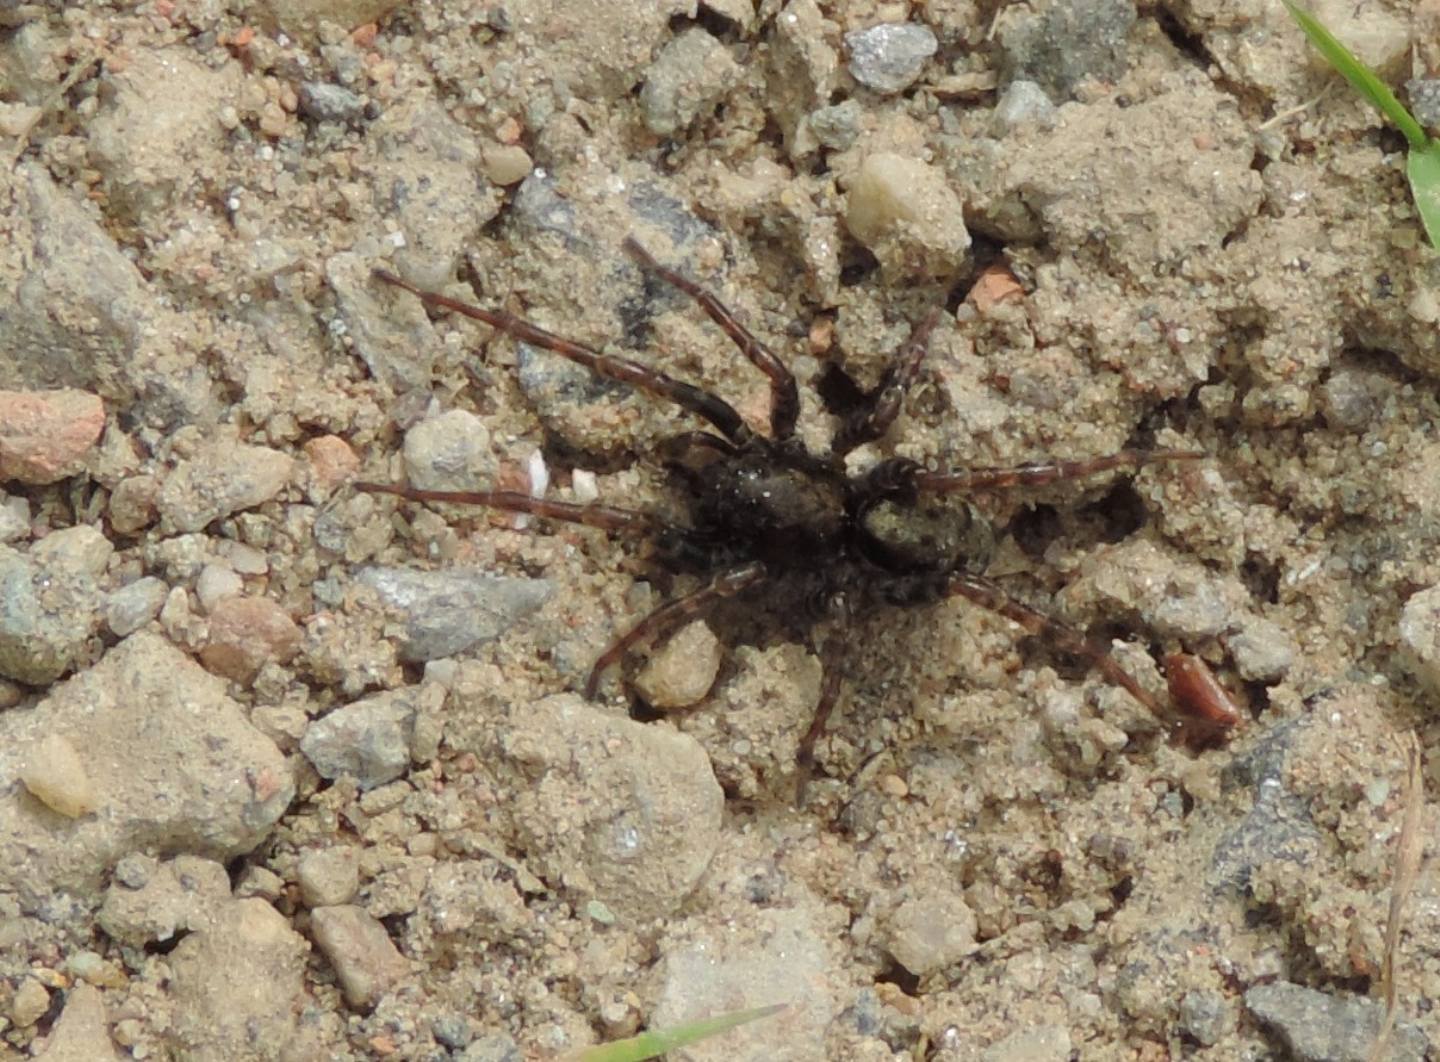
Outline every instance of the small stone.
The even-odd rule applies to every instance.
[[[1040,0],[1023,10],[1011,9],[996,20],[996,33],[1001,49],[1001,69],[1004,81],[1029,80],[1039,83],[1053,99],[1069,99],[1085,81],[1116,81],[1126,72],[1129,33],[1138,18],[1133,0]]]
[[[1365,1062],[1383,1019],[1383,1005],[1376,1001],[1359,997],[1344,998],[1283,981],[1276,981],[1251,987],[1244,995],[1245,1005],[1261,1024],[1274,1032],[1296,1058],[1307,1062]],[[1386,1062],[1418,1062],[1426,1056],[1427,1042],[1423,1033],[1411,1023],[1400,1021],[1392,1031]]]
[[[349,123],[356,122],[363,116],[365,102],[359,95],[341,86],[323,82],[301,82],[298,97],[301,113],[317,121]]]
[[[210,614],[223,599],[236,596],[243,592],[244,583],[239,575],[230,568],[216,564],[207,564],[202,570],[196,581],[196,595],[203,611]]]
[[[552,594],[552,584],[546,580],[496,576],[478,569],[454,568],[434,572],[373,567],[362,570],[358,580],[376,591],[384,604],[404,615],[405,629],[399,655],[407,662],[421,662],[455,655],[483,641],[494,639],[518,620],[538,609]]]
[[[1217,1043],[1229,1029],[1234,1027],[1236,1020],[1234,1009],[1219,992],[1198,989],[1187,992],[1181,1001],[1180,1014],[1180,1028],[1208,1048]]]
[[[940,170],[922,161],[881,151],[866,157],[849,189],[846,216],[847,227],[888,269],[910,271],[917,265],[936,277],[954,273],[963,265],[971,241],[963,221],[963,207]]]
[[[313,908],[343,905],[353,899],[359,887],[359,872],[357,855],[353,848],[345,845],[307,852],[300,858],[297,868],[297,879],[301,892],[301,898],[307,907]]]
[[[111,494],[108,512],[112,528],[120,534],[132,535],[153,523],[158,513],[157,504],[160,491],[160,483],[157,477],[149,475],[130,476],[117,484]]]
[[[409,964],[395,947],[382,924],[361,907],[345,905],[319,908],[312,911],[312,928],[316,943],[334,968],[347,1002],[354,1008],[368,1009],[376,1003],[394,986],[410,977]]]
[[[419,422],[406,433],[403,450],[406,473],[412,487],[428,490],[476,490],[492,478],[497,465],[490,449],[490,436],[482,420],[466,410],[454,409]]]
[[[230,880],[224,866],[215,861],[193,856],[179,856],[163,864],[153,865],[139,887],[115,881],[107,890],[96,921],[110,937],[127,945],[138,947],[171,941],[179,932],[206,928],[213,916],[231,900]]]
[[[92,985],[80,983],[66,994],[64,1008],[49,1037],[44,1052],[38,1057],[45,1062],[113,1062],[117,1058],[109,1032],[105,1006],[101,992]]]
[[[107,627],[118,637],[125,637],[144,626],[157,616],[169,592],[169,586],[162,580],[153,576],[145,576],[112,592],[106,598],[103,610]]]
[[[533,161],[524,148],[518,145],[491,145],[485,149],[482,158],[482,169],[485,175],[492,183],[504,187],[515,185],[524,180],[533,170]]]
[[[1403,649],[1402,658],[1411,672],[1433,692],[1440,692],[1440,586],[1433,586],[1414,593],[1404,605],[1399,624],[1399,634]]]
[[[1025,126],[1038,124],[1049,119],[1055,112],[1054,105],[1041,86],[1033,81],[1021,79],[1014,81],[1004,90],[996,104],[990,123],[990,131],[998,138]]]
[[[301,631],[279,604],[266,598],[254,597],[226,597],[217,602],[210,617],[210,635],[208,644],[201,650],[201,660],[209,670],[247,685],[266,662],[286,663],[295,653],[301,642]]]
[[[1292,666],[1297,650],[1296,640],[1278,625],[1265,619],[1247,619],[1241,621],[1240,630],[1226,639],[1226,645],[1241,676],[1248,681],[1275,683],[1284,678]]]
[[[82,568],[49,567],[41,563],[42,557],[29,557],[0,545],[0,675],[31,685],[43,686],[62,676],[84,657],[89,640],[99,625],[100,594],[93,575]]]
[[[216,519],[257,506],[274,497],[289,482],[294,461],[288,455],[267,447],[217,442],[180,464],[166,480],[160,492],[158,508],[169,525],[182,532],[198,532]]]
[[[310,440],[304,444],[303,450],[309,462],[312,480],[323,493],[327,494],[354,474],[360,464],[359,458],[345,440],[335,435],[327,435]]]
[[[850,99],[835,105],[819,108],[810,114],[809,123],[811,130],[822,145],[832,150],[841,151],[848,150],[858,138],[864,111],[858,101]]]
[[[0,543],[15,541],[29,534],[31,527],[30,505],[25,497],[18,495],[11,496],[0,492]]]
[[[401,777],[409,767],[417,716],[422,709],[433,711],[444,698],[444,690],[434,686],[420,686],[379,693],[337,709],[311,723],[300,743],[301,750],[322,777],[332,779],[344,776],[354,777],[362,789],[371,789]]]
[[[53,483],[75,474],[81,469],[84,456],[99,439],[105,420],[104,404],[98,396],[81,391],[68,389],[53,391],[0,391],[0,481],[11,480],[37,485]]]
[[[897,962],[916,976],[923,976],[957,963],[976,950],[977,919],[968,906],[956,895],[939,892],[934,894],[906,899],[890,916],[888,949]]]
[[[12,999],[10,1014],[12,1022],[17,1026],[23,1028],[34,1024],[49,1009],[50,999],[48,990],[38,981],[32,977],[27,977],[22,982]]]
[[[31,749],[21,770],[20,777],[28,792],[56,812],[69,818],[77,818],[94,810],[99,805],[93,785],[77,751],[68,739],[58,734],[49,734]]]
[[[739,81],[741,69],[724,45],[704,29],[693,27],[679,34],[664,47],[649,68],[640,95],[642,116],[648,129],[658,136],[670,136],[686,127],[703,112],[712,108]]]
[[[926,62],[938,49],[938,40],[927,26],[912,23],[896,24],[886,23],[846,34],[845,41],[850,57],[848,67],[851,74],[860,83],[881,93],[892,94],[902,92],[918,79]]]
[[[721,644],[704,620],[697,620],[683,628],[654,651],[635,679],[635,688],[650,706],[663,710],[685,707],[696,703],[708,693],[716,678],[721,661]]]
[[[1072,1043],[1068,1028],[1060,1025],[1040,1025],[1019,1029],[1000,1041],[989,1046],[981,1055],[981,1062],[1067,1062],[1073,1055]]]

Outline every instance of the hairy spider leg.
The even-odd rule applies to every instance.
[[[1095,644],[1076,629],[1058,619],[1015,600],[998,585],[982,577],[966,574],[953,574],[946,589],[948,594],[959,596],[1015,622],[1035,636],[1044,638],[1064,651],[1087,659],[1111,683],[1122,688],[1164,722],[1173,727],[1176,722],[1174,716],[1131,675],[1119,663],[1106,649]]]
[[[512,491],[462,491],[432,490],[372,482],[358,482],[352,485],[362,492],[388,494],[418,502],[435,502],[474,505],[578,524],[610,532],[647,533],[666,526],[648,513],[602,505],[569,503],[535,498],[525,493]]]
[[[560,337],[522,319],[502,311],[489,310],[420,288],[384,269],[375,269],[372,274],[381,281],[399,287],[415,296],[428,306],[445,308],[483,322],[522,341],[547,349],[589,369],[601,377],[620,381],[671,401],[688,411],[706,420],[730,441],[738,445],[746,443],[753,434],[735,409],[721,398],[692,384],[675,379],[658,370],[627,358],[604,354],[580,343]]]
[[[595,699],[604,672],[623,657],[626,652],[639,642],[673,631],[720,600],[737,594],[761,581],[767,575],[764,563],[753,561],[719,573],[706,585],[691,593],[664,603],[639,621],[634,627],[609,646],[594,663],[585,684],[584,695],[589,700]]]
[[[695,300],[713,322],[725,332],[748,360],[766,375],[770,383],[771,399],[770,420],[772,436],[779,441],[793,435],[799,412],[798,388],[794,376],[775,354],[744,327],[726,307],[710,292],[685,276],[662,265],[632,237],[627,237],[622,248],[638,263]]]
[[[844,679],[842,664],[843,654],[843,642],[840,636],[834,635],[827,640],[820,654],[822,665],[822,682],[816,708],[810,725],[798,744],[796,760],[798,773],[796,792],[796,804],[803,802],[805,788],[813,774],[815,745],[823,734],[838,702]]]
[[[919,368],[928,351],[930,336],[940,320],[940,309],[931,310],[899,349],[882,376],[868,405],[842,423],[832,444],[833,451],[842,455],[865,443],[881,438],[898,417],[905,395],[917,376]]]
[[[940,492],[966,492],[987,489],[1000,489],[1018,486],[1037,486],[1064,480],[1081,478],[1122,467],[1137,468],[1153,463],[1197,460],[1207,456],[1203,451],[1126,449],[1107,455],[1084,459],[1037,462],[1011,467],[987,467],[939,472],[915,470],[913,484],[917,489]]]

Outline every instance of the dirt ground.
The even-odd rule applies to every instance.
[[[1278,0],[1063,3],[541,0],[476,3],[153,1],[68,7],[0,2],[0,441],[0,1056],[63,1059],[541,1058],[741,1006],[788,1003],[782,1015],[671,1056],[698,1059],[1365,1059],[1383,1012],[1386,926],[1407,801],[1407,741],[1434,746],[1440,671],[1440,270],[1408,198],[1402,140],[1312,59]],[[645,275],[620,250],[626,236],[717,294],[797,375],[803,441],[822,452],[838,423],[817,394],[832,364],[872,387],[919,320],[944,311],[895,428],[848,458],[852,471],[898,455],[939,470],[1093,456],[1127,447],[1201,449],[1205,458],[968,499],[1004,534],[988,572],[1018,598],[1100,638],[1162,700],[1166,653],[1198,655],[1234,695],[1244,720],[1221,747],[1189,749],[1130,696],[1007,621],[956,598],[914,609],[860,609],[846,635],[844,695],[798,806],[796,752],[820,691],[821,665],[797,601],[763,594],[628,660],[588,703],[577,694],[602,647],[688,581],[657,578],[640,543],[587,528],[359,493],[350,480],[507,489],[682,515],[656,451],[696,418],[375,281],[375,266],[704,384],[766,430],[768,383],[686,298]],[[1385,1058],[1434,1058],[1440,1022],[1440,879],[1426,861],[1409,893],[1393,966],[1397,1021]],[[1430,7],[1344,1],[1317,10],[1395,84],[1431,78]],[[1422,759],[1421,842],[1434,831],[1435,761]],[[44,428],[28,465],[11,452],[32,407]]]

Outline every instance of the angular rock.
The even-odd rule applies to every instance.
[[[179,856],[160,865],[149,859],[143,877],[136,876],[132,867],[128,882],[121,879],[120,867],[107,891],[96,921],[111,938],[136,947],[170,941],[179,931],[203,929],[209,926],[217,913],[230,903],[230,881],[225,867],[215,861],[192,856]],[[123,864],[143,857],[129,857]]]
[[[215,520],[258,505],[273,498],[289,481],[293,465],[292,457],[270,448],[229,442],[218,442],[204,448],[192,458],[184,461],[166,478],[158,499],[158,507],[168,526],[183,532],[198,532]]]
[[[169,593],[169,585],[155,576],[146,576],[110,593],[106,598],[103,608],[105,621],[112,633],[121,638],[128,636],[155,618]]]
[[[376,591],[384,604],[402,614],[404,626],[400,657],[409,662],[422,662],[457,654],[480,642],[496,638],[515,622],[540,608],[552,593],[552,584],[546,580],[497,576],[476,568],[453,568],[430,572],[407,569],[374,567],[361,570],[358,580]]]
[[[940,278],[957,272],[964,264],[971,241],[964,224],[962,204],[940,170],[920,160],[886,152],[878,152],[865,158],[849,189],[845,223],[854,237],[871,250],[888,271],[908,273],[917,270]]]
[[[331,779],[343,776],[354,777],[362,789],[369,789],[401,777],[409,767],[417,717],[422,712],[435,713],[445,691],[431,684],[376,694],[335,710],[311,723],[300,743],[301,750],[323,777]]]
[[[382,924],[361,907],[346,905],[316,908],[311,914],[315,941],[335,969],[347,1002],[353,1007],[367,1009],[375,1005],[387,991],[410,976],[409,962],[399,953]]]
[[[1366,1062],[1383,1019],[1384,1006],[1377,1001],[1363,998],[1343,998],[1287,982],[1278,981],[1254,986],[1244,994],[1245,1005],[1260,1023],[1276,1033],[1296,1058],[1308,1062]],[[1400,1021],[1392,1031],[1386,1062],[1418,1062],[1427,1056],[1427,1039],[1412,1023]]]
[[[91,985],[80,982],[67,994],[63,1010],[43,1052],[38,1058],[44,1062],[113,1062],[118,1058],[108,1031],[106,1010],[101,993]]]
[[[94,529],[84,525],[51,533],[33,547],[29,556],[0,545],[0,675],[33,685],[47,685],[83,660],[89,640],[99,627],[101,597],[95,577],[103,570],[112,547]]]
[[[640,96],[642,115],[647,128],[658,136],[669,136],[686,127],[698,116],[715,105],[740,79],[741,69],[721,42],[703,29],[695,27],[681,33],[663,48],[649,69]]]
[[[879,92],[890,94],[902,92],[918,79],[926,62],[938,51],[938,40],[927,26],[911,23],[885,23],[846,34],[845,41],[850,56],[848,68],[852,76],[862,84]]]
[[[266,598],[250,597],[226,597],[217,602],[210,619],[210,640],[201,652],[201,658],[208,669],[243,684],[249,682],[266,662],[284,663],[294,655],[300,645],[301,631],[279,604]]]
[[[105,417],[104,404],[98,396],[77,390],[66,389],[55,391],[25,392],[0,390],[0,481],[13,480],[30,484],[46,484],[55,482],[79,472],[85,455],[100,437]]]

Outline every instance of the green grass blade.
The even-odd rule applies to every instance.
[[[770,1016],[786,1009],[785,1003],[734,1012],[688,1023],[667,1030],[651,1030],[628,1039],[585,1049],[573,1056],[574,1062],[640,1062],[753,1021]]]
[[[1365,65],[1316,18],[1291,0],[1284,0],[1285,5],[1293,18],[1324,58],[1349,81],[1352,86],[1396,125],[1407,139],[1413,152],[1424,150],[1429,142],[1420,125],[1374,72]]]
[[[1410,151],[1407,160],[1407,173],[1416,207],[1420,215],[1431,246],[1440,248],[1440,141],[1431,141],[1423,148]]]

